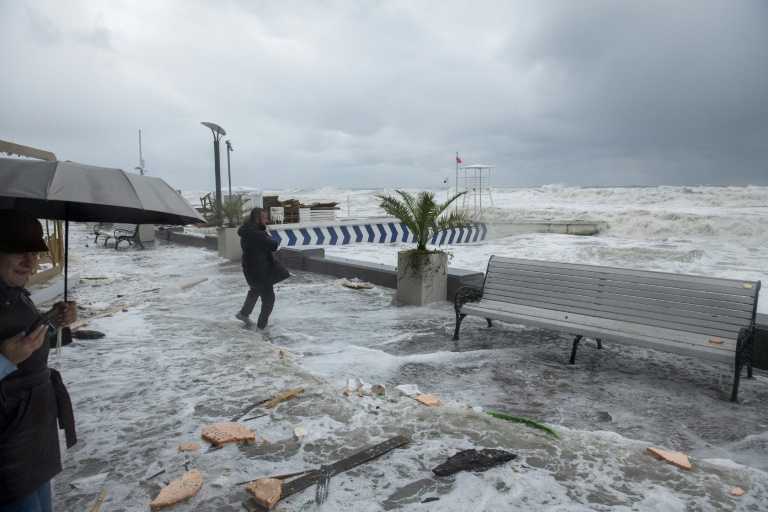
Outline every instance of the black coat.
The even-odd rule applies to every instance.
[[[57,371],[48,368],[49,343],[44,344],[28,358],[18,365],[18,369],[0,381],[0,505],[11,503],[27,496],[60,472],[61,468],[57,421],[66,430],[67,446],[73,445],[76,441],[71,403],[65,387]],[[23,288],[8,287],[0,282],[0,340],[5,340],[27,329],[39,314]]]
[[[275,274],[275,263],[273,252],[277,249],[279,244],[268,235],[264,226],[248,222],[241,226],[238,231],[241,240],[243,272],[250,287],[256,287],[270,285],[277,281]]]

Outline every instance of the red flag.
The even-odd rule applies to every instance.
[[[456,158],[456,163],[458,164],[462,164],[463,162],[463,161],[459,156],[457,153]]]

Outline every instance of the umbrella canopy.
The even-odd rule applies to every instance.
[[[119,169],[92,166],[66,161],[43,161],[0,158],[0,209],[17,209],[39,218],[86,222],[112,222],[144,224],[169,224],[180,225],[206,222],[194,208],[162,179],[127,173]]]

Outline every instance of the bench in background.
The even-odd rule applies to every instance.
[[[747,281],[586,265],[498,257],[491,256],[482,288],[464,287],[458,290],[454,300],[456,319],[454,340],[458,340],[462,321],[468,314],[486,318],[490,328],[493,319],[530,325],[573,334],[570,364],[574,363],[579,342],[585,337],[594,338],[600,349],[602,341],[616,341],[735,365],[731,401],[737,401],[741,371],[746,365],[748,377],[752,378],[752,357],[755,334],[755,321],[760,282]]]
[[[93,243],[98,243],[99,238],[103,236],[105,248],[111,239],[115,241],[115,249],[117,250],[121,242],[126,242],[130,247],[135,244],[144,250],[144,246],[140,238],[139,225],[135,224],[115,223],[100,223],[95,225],[94,230],[95,239]]]

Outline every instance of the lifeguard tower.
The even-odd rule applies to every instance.
[[[466,192],[458,202],[460,202],[460,208],[466,212],[472,220],[479,221],[483,220],[483,207],[493,206],[493,200],[491,190],[491,175],[495,166],[491,165],[477,164],[472,165],[460,166],[458,169],[459,181],[457,193]]]

